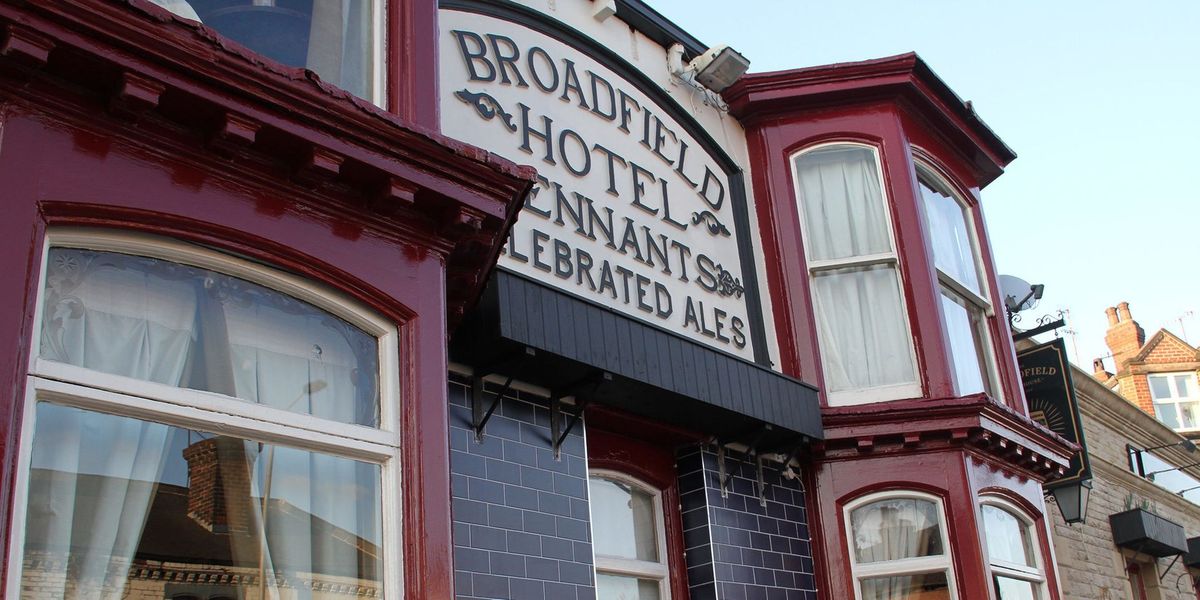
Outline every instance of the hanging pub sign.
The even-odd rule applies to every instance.
[[[443,2],[439,19],[441,32],[440,91],[442,132],[539,170],[538,180],[511,232],[498,266],[574,296],[751,361],[761,356],[764,350],[748,222],[742,171],[670,94],[607,48],[596,49],[577,31],[571,39],[531,19],[520,22],[469,11],[471,2]]]
[[[1090,467],[1078,403],[1072,381],[1064,343],[1062,339],[1056,339],[1050,342],[1035,346],[1017,353],[1024,390],[1029,409],[1030,417],[1064,438],[1080,446],[1080,450],[1074,455],[1064,476],[1049,483],[1045,487],[1050,489],[1078,483],[1091,479]]]

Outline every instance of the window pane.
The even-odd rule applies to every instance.
[[[868,563],[938,555],[943,555],[942,536],[939,523],[937,504],[926,500],[905,498],[898,498],[876,502],[853,510],[851,515],[855,560],[859,563]]]
[[[167,0],[177,6],[176,13],[199,21],[252,50],[288,66],[307,68],[315,72],[324,80],[361,97],[371,99],[374,89],[374,71],[373,8],[371,0],[271,0],[250,2],[240,0]],[[185,14],[182,5],[191,6],[191,14]]]
[[[827,260],[892,252],[887,220],[874,152],[866,147],[834,146],[806,153],[796,158],[795,164],[808,258],[814,260]]]
[[[982,505],[982,511],[989,559],[994,562],[998,561],[1029,566],[1036,566],[1028,526],[1014,515],[1003,509],[990,505]]]
[[[876,265],[871,267],[839,269],[819,272],[813,275],[813,291],[826,388],[831,392],[861,389],[916,382],[916,378],[895,267],[888,265]]]
[[[638,578],[597,573],[596,600],[658,600],[660,596],[660,583],[656,580]]]
[[[1178,404],[1182,422],[1181,428],[1188,429],[1197,428],[1200,424],[1200,402],[1182,402]]]
[[[312,305],[254,283],[201,268],[145,257],[67,248],[52,248],[49,253],[43,307],[41,356],[46,359],[153,382],[223,394],[251,402],[346,423],[374,426],[379,425],[378,358],[377,339],[360,329]]]
[[[982,342],[984,316],[980,309],[943,290],[942,303],[947,335],[950,342],[950,357],[953,363],[956,388],[960,396],[987,391],[990,386],[983,360],[986,346]]]
[[[863,579],[861,583],[862,591],[862,600],[947,600],[951,598],[946,572],[880,577]]]
[[[1177,413],[1176,403],[1161,403],[1154,406],[1156,417],[1165,425],[1173,429],[1179,429],[1180,425]]]
[[[1170,382],[1168,376],[1156,375],[1151,375],[1148,378],[1153,399],[1167,399],[1172,397]]]
[[[994,579],[998,600],[1035,600],[1038,598],[1035,584],[1030,582],[997,576]]]
[[[22,579],[22,597],[76,597],[77,590],[104,589],[103,597],[167,597],[189,593],[202,597],[280,597],[281,589],[345,589],[368,597],[382,592],[382,550],[381,470],[378,465],[282,446],[256,442],[45,403],[37,405],[32,451]],[[189,588],[188,581],[213,582]]]
[[[654,497],[650,494],[621,482],[594,477],[589,480],[591,509],[593,518],[594,549],[597,554],[601,555],[650,561],[658,561],[657,528],[655,517]]]
[[[977,293],[981,293],[978,274],[964,209],[948,190],[942,185],[929,182],[922,177],[919,184],[923,197],[927,223],[937,269],[952,277],[965,287]]]
[[[1193,376],[1188,374],[1174,376],[1177,394],[1181,398],[1187,398],[1192,396]]]

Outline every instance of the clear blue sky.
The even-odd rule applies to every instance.
[[[1196,311],[1181,323],[1191,344],[1200,344],[1200,197],[1192,178],[1200,176],[1195,147],[1200,139],[1200,1],[1153,2],[1069,1],[1039,2],[899,1],[649,0],[652,6],[709,45],[728,43],[750,58],[753,73],[916,52],[1020,155],[999,179],[983,190],[985,214],[999,271],[1046,285],[1046,294],[1035,314],[1067,308],[1077,361],[1089,371],[1092,358],[1109,355],[1102,339],[1107,325],[1103,309],[1125,300],[1149,336],[1163,326],[1181,335],[1180,316]]]

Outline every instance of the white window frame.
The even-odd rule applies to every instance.
[[[944,571],[947,576],[947,583],[951,600],[958,599],[953,556],[944,503],[940,497],[931,494],[910,490],[892,490],[865,495],[848,503],[843,508],[842,515],[849,562],[851,569],[855,600],[862,600],[861,580],[879,577],[914,575]],[[877,502],[896,499],[912,499],[932,502],[936,507],[943,551],[942,555],[883,561],[861,564],[857,562],[854,546],[855,540],[851,515],[854,510]]]
[[[44,402],[204,431],[214,431],[239,438],[324,453],[381,465],[382,544],[385,556],[382,581],[386,597],[403,598],[402,498],[400,433],[399,334],[397,326],[355,300],[322,285],[274,269],[202,247],[152,235],[85,228],[49,229],[42,250],[21,431],[7,559],[10,568],[4,597],[13,600],[20,598],[31,457],[37,403]],[[250,281],[312,304],[349,322],[377,339],[379,354],[380,429],[337,422],[235,399],[221,394],[166,385],[42,359],[39,355],[48,250],[52,247],[85,249],[150,257],[211,270]]]
[[[652,496],[655,513],[655,536],[659,561],[655,562],[603,555],[593,550],[594,571],[597,575],[608,574],[658,580],[660,600],[671,600],[671,577],[665,529],[666,514],[662,501],[662,491],[656,487],[620,471],[605,469],[593,469],[588,472],[589,481],[594,478],[611,480],[627,485]],[[595,521],[589,518],[593,528],[597,525]]]
[[[1180,426],[1173,430],[1183,432],[1200,431],[1200,423],[1193,427],[1183,427],[1183,421],[1180,405],[1187,403],[1195,403],[1200,404],[1200,379],[1195,371],[1178,371],[1174,372],[1147,373],[1147,385],[1150,391],[1152,402],[1157,412],[1160,406],[1164,408],[1169,407],[1175,411],[1176,421]],[[1179,376],[1188,376],[1191,380],[1191,389],[1194,395],[1185,397],[1177,396],[1173,379]],[[1170,396],[1166,398],[1156,398],[1154,394],[1154,387],[1150,383],[1150,379],[1155,377],[1168,378],[1168,389]]]
[[[941,306],[941,295],[948,294],[959,299],[983,313],[982,331],[978,332],[982,339],[982,373],[987,393],[999,401],[1004,399],[994,341],[989,324],[996,316],[995,307],[989,299],[991,293],[987,278],[987,269],[983,263],[981,247],[975,216],[970,204],[964,199],[965,195],[941,169],[925,157],[927,153],[914,146],[914,163],[918,189],[918,200],[923,204],[925,199],[919,189],[924,180],[930,180],[951,192],[951,197],[958,205],[962,212],[972,254],[972,258],[980,288],[977,292],[960,283],[956,278],[936,267],[936,258],[932,257],[939,285],[939,310]],[[947,355],[953,360],[957,360],[947,348]],[[929,222],[926,216],[923,225],[928,228]]]
[[[1003,561],[994,561],[988,555],[989,584],[995,588],[995,578],[999,576],[1033,583],[1037,600],[1043,600],[1047,598],[1046,570],[1041,552],[1040,535],[1036,524],[1020,507],[1001,497],[989,496],[981,499],[980,520],[984,540],[987,535],[986,526],[982,516],[982,507],[989,506],[1002,510],[1012,516],[1026,526],[1025,533],[1030,536],[1028,541],[1035,566],[1010,563]],[[988,545],[984,542],[983,547],[984,555],[988,554]]]
[[[810,288],[814,279],[823,272],[846,268],[859,268],[877,265],[886,265],[892,268],[896,275],[903,326],[915,381],[897,384],[825,393],[829,406],[844,406],[865,404],[916,397],[923,393],[920,364],[915,353],[908,304],[904,295],[905,286],[897,249],[897,238],[892,217],[892,205],[887,182],[882,169],[881,148],[872,144],[850,141],[830,141],[809,146],[791,154],[789,159],[798,220],[804,239],[808,239],[808,228],[802,203],[800,178],[796,166],[797,160],[806,154],[832,147],[850,147],[866,149],[871,152],[880,186],[882,206],[891,252],[829,260],[815,260],[811,258],[807,245],[802,242]],[[816,313],[815,300],[810,292],[810,305]],[[822,341],[818,335],[818,350]]]

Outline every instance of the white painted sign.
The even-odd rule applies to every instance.
[[[663,107],[600,62],[554,38],[504,20],[445,9],[441,15],[440,88],[443,132],[539,170],[539,179],[513,229],[499,266],[719,349],[753,361],[750,321],[739,255],[730,180],[714,158]]]

